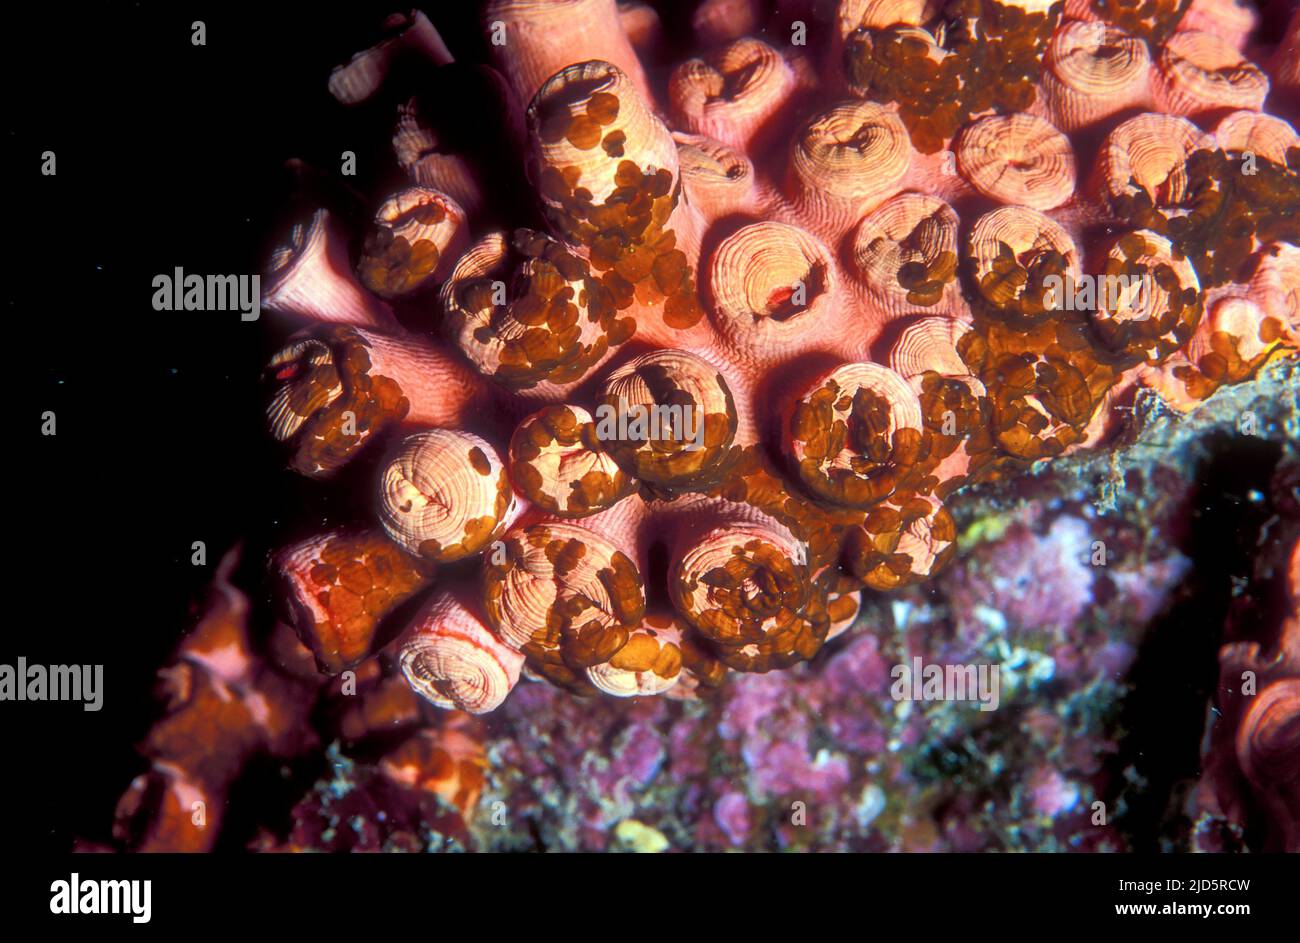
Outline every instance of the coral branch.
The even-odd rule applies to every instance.
[[[329,477],[376,437],[401,424],[454,427],[491,400],[485,382],[457,358],[411,334],[387,335],[351,327],[324,327],[288,344],[272,357],[262,376],[269,391],[267,413],[272,436],[290,447],[292,468],[313,477]]]
[[[399,659],[402,672],[415,691],[438,707],[461,709],[473,714],[490,712],[499,706],[518,681],[524,659],[523,655],[501,643],[466,602],[450,591],[440,591],[431,598],[401,641]]]
[[[288,243],[273,254],[262,304],[270,310],[293,315],[310,322],[322,321],[385,329],[395,327],[396,323],[389,306],[367,294],[351,273],[347,258],[346,242],[327,210],[318,210],[308,223],[295,226]]]
[[[355,666],[371,654],[376,646],[376,634],[382,619],[396,607],[429,585],[433,568],[407,556],[398,546],[376,531],[354,532],[336,530],[303,540],[279,551],[272,560],[272,569],[280,582],[281,597],[287,612],[287,620],[316,659],[320,670],[333,675]]]

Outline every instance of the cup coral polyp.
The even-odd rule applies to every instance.
[[[326,673],[361,664],[384,640],[376,626],[415,593],[432,593],[391,649],[413,689],[436,705],[479,713],[497,708],[521,676],[546,678],[579,694],[688,696],[731,671],[769,671],[808,659],[855,618],[861,588],[887,590],[932,577],[954,553],[959,489],[1103,440],[1113,404],[1143,383],[1185,410],[1294,345],[1300,335],[1300,147],[1290,124],[1260,113],[1271,87],[1265,69],[1246,60],[1234,4],[1182,3],[844,0],[819,42],[829,58],[754,32],[749,5],[705,4],[696,25],[711,48],[656,80],[634,47],[650,31],[639,7],[626,33],[614,0],[492,0],[482,19],[499,55],[505,125],[522,133],[519,156],[549,232],[482,228],[483,186],[463,159],[438,151],[437,115],[402,106],[393,147],[411,182],[379,203],[353,257],[331,215],[321,209],[276,257],[265,304],[305,325],[268,364],[269,425],[299,473],[327,480],[349,463],[378,461],[376,528],[309,539],[276,555],[292,623]],[[369,97],[397,46],[363,52],[336,81],[346,102]],[[1052,287],[1123,276],[1129,290],[1076,306]],[[421,16],[402,46],[446,62],[446,48]],[[477,586],[433,569],[481,556]],[[1295,86],[1293,60],[1273,64],[1280,86]],[[1083,132],[1101,141],[1095,160],[1078,145]],[[1266,742],[1271,713],[1251,727]]]

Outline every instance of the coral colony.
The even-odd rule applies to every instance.
[[[267,639],[249,631],[250,600],[220,572],[205,614],[162,676],[168,707],[142,747],[152,764],[121,800],[115,837],[122,848],[202,850],[215,845],[226,798],[251,758],[328,755],[330,771],[297,801],[289,835],[262,829],[252,848],[604,848],[1123,849],[1113,818],[1126,794],[1117,711],[1143,634],[1194,563],[1160,540],[1176,523],[1189,476],[1150,458],[1124,481],[1145,492],[1142,528],[1100,515],[1051,474],[1095,454],[1133,464],[1118,439],[1136,404],[1157,402],[1166,423],[1226,410],[1236,384],[1289,370],[1300,338],[1300,137],[1280,116],[1300,93],[1300,15],[1275,46],[1254,45],[1258,15],[1233,0],[842,0],[828,12],[805,0],[703,0],[692,15],[696,58],[662,63],[663,25],[652,4],[606,0],[490,0],[480,18],[496,69],[482,69],[535,200],[515,228],[484,225],[485,182],[465,156],[443,150],[436,107],[411,97],[392,116],[392,153],[408,182],[375,200],[368,230],[349,233],[327,206],[306,217],[271,260],[261,305],[289,330],[265,369],[268,428],[305,487],[371,489],[371,520],[333,527],[279,549],[269,562],[279,622]],[[1180,847],[1300,847],[1300,631],[1295,530],[1268,571],[1290,603],[1264,636],[1225,636],[1219,718]],[[453,58],[429,19],[419,12],[391,19],[392,36],[333,71],[328,87],[340,103],[365,109],[410,75],[393,64],[422,58],[432,71]],[[979,494],[1030,482],[1047,497],[986,513]],[[1296,487],[1279,469],[1277,495]]]

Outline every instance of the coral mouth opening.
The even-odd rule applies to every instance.
[[[711,97],[715,100],[733,101],[746,91],[761,66],[761,62],[753,61],[734,71],[722,74],[722,86],[719,93]]]
[[[535,106],[538,110],[539,126],[544,140],[558,140],[564,134],[548,135],[546,129],[567,124],[570,118],[569,109],[594,98],[614,85],[615,77],[613,71],[607,69],[600,73],[564,82],[554,80],[541,90]]]
[[[791,284],[781,285],[771,289],[764,303],[755,306],[755,319],[766,318],[780,322],[792,319],[807,311],[825,290],[826,272],[825,265],[817,262]]]

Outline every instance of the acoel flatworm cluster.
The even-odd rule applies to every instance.
[[[437,114],[411,100],[395,118],[394,157],[410,182],[378,203],[370,229],[350,243],[330,211],[321,208],[274,259],[264,304],[302,327],[268,364],[269,424],[297,472],[324,481],[356,463],[373,466],[374,523],[308,538],[274,556],[285,616],[325,673],[345,671],[380,651],[429,702],[481,714],[497,707],[522,677],[543,678],[580,694],[693,696],[735,671],[769,671],[807,660],[856,619],[862,589],[887,590],[934,577],[954,553],[957,530],[948,509],[963,487],[1105,442],[1124,397],[1147,385],[1184,410],[1295,348],[1300,328],[1300,138],[1264,105],[1296,95],[1297,21],[1271,63],[1253,64],[1233,1],[841,0],[832,21],[816,21],[811,4],[785,1],[761,34],[712,18],[706,49],[675,68],[653,69],[645,8],[605,0],[491,0],[482,15],[499,57],[493,80],[545,227],[491,228],[480,217],[485,185],[467,160],[440,147]],[[423,15],[412,16],[392,38],[336,70],[330,88],[346,103],[370,99],[401,49],[445,62],[446,50]],[[595,417],[661,409],[689,416],[700,435],[607,435]],[[1050,289],[1111,276],[1134,289],[1075,306]],[[380,625],[420,593],[425,598],[399,632]]]

